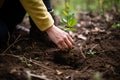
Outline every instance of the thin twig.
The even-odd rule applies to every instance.
[[[24,57],[26,60],[36,65],[46,69],[51,71],[54,72],[56,72],[54,70],[46,66],[39,64],[39,62],[35,60],[28,59],[25,57]],[[21,59],[21,56],[19,56],[11,54],[0,54],[1,55],[6,55],[11,56],[16,58]]]
[[[52,79],[48,79],[45,75],[38,75],[31,73],[29,72],[31,71],[25,71],[27,75],[28,79],[28,80],[32,80],[31,77],[33,77],[44,80],[50,80]]]
[[[18,41],[21,36],[20,33],[13,43],[6,48],[2,53],[3,54],[5,54],[14,44]]]
[[[74,80],[74,74],[71,74],[71,80]]]
[[[82,50],[82,46],[79,47],[81,48],[79,48],[82,56],[84,56],[82,57],[86,59],[86,57]]]
[[[99,45],[97,44],[96,44],[90,49],[92,50],[97,46]]]
[[[39,64],[39,62],[35,60],[32,60],[32,63],[39,66],[51,71],[54,72],[54,70],[46,66]],[[31,61],[30,59],[29,61]]]
[[[30,75],[25,71],[27,75],[28,80],[31,80],[31,77],[39,78],[43,80],[52,80],[45,77],[45,76],[42,75],[40,76],[40,75],[36,75],[36,74],[30,73]],[[43,65],[39,64],[37,61],[34,60],[28,59],[27,58],[26,59],[29,60],[32,63],[36,65],[46,69],[52,71],[52,72],[57,72],[52,69]],[[0,54],[1,56],[4,56],[7,55],[7,56],[11,56],[17,58],[21,60],[21,58],[22,56],[13,55],[13,54]],[[62,80],[57,76],[56,77],[59,80]],[[25,58],[25,57],[24,57]]]
[[[8,35],[7,46],[9,45],[10,36],[10,32],[8,32]]]

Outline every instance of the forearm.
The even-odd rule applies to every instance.
[[[20,1],[25,9],[31,17],[34,22],[41,31],[44,31],[51,27],[54,23],[54,21],[52,17],[49,12],[48,12],[46,7],[43,2],[43,0],[20,0]]]

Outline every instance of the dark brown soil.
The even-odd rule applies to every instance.
[[[61,51],[56,47],[51,44],[46,44],[42,42],[35,40],[30,39],[28,36],[20,36],[20,38],[16,40],[14,44],[7,50],[3,52],[1,50],[0,59],[0,80],[120,80],[120,28],[111,28],[111,26],[119,21],[120,21],[120,17],[119,12],[112,11],[108,11],[101,15],[97,13],[87,12],[89,13],[82,13],[78,15],[79,19],[77,26],[76,24],[77,31],[73,32],[74,33],[69,32],[70,34],[73,38],[75,42],[74,44],[74,48],[70,51]],[[47,79],[42,79],[42,77],[46,78]]]

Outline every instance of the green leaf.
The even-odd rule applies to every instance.
[[[31,67],[33,65],[31,64],[27,64],[28,67]]]
[[[119,28],[120,28],[120,24],[119,22],[116,26]]]
[[[68,18],[67,16],[68,20],[70,20],[74,18],[74,13],[70,13],[72,14],[69,14]]]
[[[66,29],[69,31],[76,31],[76,28],[72,27]]]
[[[70,19],[72,20],[68,20],[68,26],[71,26],[69,27],[74,26],[77,24],[77,19]]]
[[[68,16],[69,15],[67,11],[63,10],[63,14],[66,16]]]
[[[88,54],[93,55],[95,55],[96,52],[92,50],[89,50]]]
[[[120,22],[116,23],[115,22],[112,26],[112,28],[120,28]]]
[[[69,2],[66,2],[65,5],[65,6],[68,10],[70,7]]]
[[[67,23],[67,18],[62,18],[61,21],[63,23]]]

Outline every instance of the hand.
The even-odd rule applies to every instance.
[[[52,27],[51,27],[47,30],[46,31],[50,38],[61,50],[65,50],[72,49],[73,44],[73,40],[69,35],[69,34],[55,26],[54,24]]]

